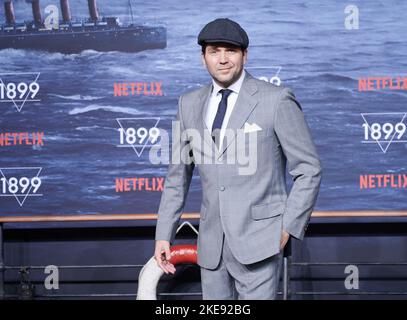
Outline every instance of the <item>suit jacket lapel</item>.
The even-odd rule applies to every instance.
[[[195,117],[195,126],[206,143],[212,147],[215,145],[212,139],[211,134],[205,123],[205,119],[208,106],[210,97],[212,92],[212,83],[202,88],[202,89],[198,97],[197,106],[197,111],[194,113]]]
[[[227,140],[225,145],[225,139],[223,140],[221,156],[225,152],[229,145],[236,139],[237,129],[241,129],[244,125],[247,119],[250,115],[256,106],[258,101],[254,96],[258,89],[253,77],[246,71],[246,75],[239,93],[238,98],[235,105],[232,113],[228,122],[227,129],[231,129],[235,130],[233,138]]]

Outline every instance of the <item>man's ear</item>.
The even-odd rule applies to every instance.
[[[246,48],[243,52],[243,64],[246,64],[248,56],[248,51]]]
[[[201,54],[202,63],[205,68],[206,66],[205,56],[203,52]]]

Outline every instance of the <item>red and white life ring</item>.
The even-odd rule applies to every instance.
[[[159,281],[161,277],[165,272],[159,268],[153,256],[144,266],[140,272],[139,276],[138,287],[137,300],[157,300],[156,293],[157,286]],[[171,256],[169,262],[173,264],[174,266],[187,263],[190,264],[197,264],[197,245],[175,245],[170,248]]]

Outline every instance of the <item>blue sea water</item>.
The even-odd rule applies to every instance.
[[[79,54],[66,54],[10,49],[0,50],[0,73],[40,72],[41,101],[26,103],[19,113],[11,103],[0,103],[0,132],[29,131],[44,131],[44,147],[0,147],[0,167],[42,167],[41,197],[28,197],[22,206],[12,197],[0,197],[0,214],[71,214],[116,213],[152,213],[157,211],[161,192],[147,192],[115,193],[115,177],[165,177],[167,167],[150,165],[147,151],[139,157],[132,148],[118,148],[118,118],[160,118],[159,127],[168,129],[175,115],[179,95],[209,82],[210,78],[200,60],[200,48],[196,42],[196,35],[207,22],[218,17],[228,17],[237,21],[247,30],[250,38],[249,56],[247,70],[256,76],[272,77],[279,67],[282,84],[292,88],[301,104],[319,152],[323,167],[323,180],[316,210],[405,210],[406,189],[382,189],[360,190],[359,185],[360,174],[393,173],[406,173],[407,143],[392,143],[385,154],[377,144],[363,144],[363,120],[360,113],[407,112],[407,91],[386,91],[358,92],[358,78],[372,76],[406,76],[407,59],[407,45],[405,40],[407,1],[352,1],[359,9],[361,27],[357,30],[346,30],[344,24],[346,3],[339,1],[279,1],[261,0],[255,2],[239,0],[222,2],[211,0],[203,2],[179,0],[165,1],[159,0],[154,2],[132,1],[135,22],[166,25],[168,37],[167,48],[134,53],[85,51]],[[113,82],[162,82],[164,96],[145,96],[113,97]],[[99,11],[102,15],[117,16],[124,22],[132,22],[127,1],[106,1],[98,0]],[[195,176],[185,211],[198,211],[201,197],[199,179]],[[16,21],[31,20],[31,7],[23,1],[14,1]],[[87,18],[87,1],[70,0],[72,15],[77,19]],[[59,5],[59,1],[41,1],[41,7],[51,4]],[[4,13],[0,12],[0,20],[4,22]]]

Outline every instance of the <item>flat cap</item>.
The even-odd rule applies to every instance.
[[[249,43],[249,39],[247,34],[243,28],[239,24],[234,21],[227,18],[220,18],[210,22],[203,27],[198,36],[198,44],[202,46],[203,45],[209,43],[215,43],[220,42],[229,43],[240,47],[244,49],[248,47]]]

